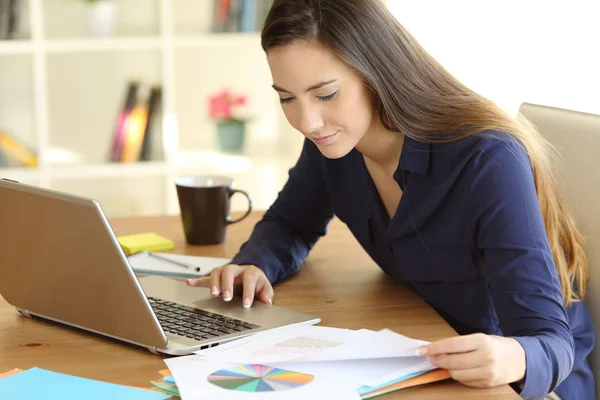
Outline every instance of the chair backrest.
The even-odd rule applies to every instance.
[[[560,164],[561,183],[566,195],[568,205],[587,240],[586,248],[590,269],[590,283],[588,287],[586,301],[591,313],[596,333],[596,344],[600,343],[600,178],[600,115],[590,114],[527,103],[523,103],[519,111],[524,117],[536,126],[540,133],[556,147],[560,153]],[[595,375],[597,396],[600,399],[600,351],[596,345],[589,359]]]

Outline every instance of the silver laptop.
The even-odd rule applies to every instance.
[[[256,301],[250,309],[244,309],[238,297],[228,303],[210,296],[208,289],[188,287],[185,283],[162,277],[143,277],[138,280],[127,260],[99,204],[94,200],[27,185],[0,178],[0,295],[24,315],[49,320],[148,348],[151,352],[184,355],[264,330],[295,324],[314,324],[320,322],[318,317],[275,306],[268,306]]]

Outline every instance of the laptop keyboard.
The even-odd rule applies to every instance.
[[[170,333],[189,338],[199,340],[205,340],[255,329],[260,327],[260,326],[199,309],[156,298],[150,297],[148,299],[164,331]]]

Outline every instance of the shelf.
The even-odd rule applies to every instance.
[[[162,41],[159,37],[149,36],[151,37],[128,37],[97,39],[78,39],[50,40],[42,43],[48,53],[76,53],[87,52],[110,51],[145,50],[155,50],[160,49]]]
[[[280,153],[278,154],[267,151],[259,153],[255,152],[238,154],[222,152],[217,150],[186,150],[178,152],[175,161],[178,173],[183,174],[193,171],[198,171],[199,174],[212,173],[220,174],[243,173],[247,173],[252,171],[254,167],[268,165],[279,168],[286,172],[295,163],[297,156],[284,154]]]
[[[148,36],[150,37],[120,37],[100,39],[55,39],[42,42],[42,48],[49,53],[72,53],[106,51],[151,50],[159,50],[162,46],[162,41],[160,37]],[[255,32],[248,33],[224,33],[173,37],[173,42],[176,48],[201,48],[210,47],[260,45],[260,34]],[[15,41],[15,43],[0,43],[0,54],[21,54],[31,52],[32,48],[30,41]]]
[[[260,33],[256,32],[247,32],[242,33],[211,33],[198,35],[182,36],[175,36],[173,39],[173,43],[176,48],[202,48],[211,47],[234,46],[244,47],[248,45],[260,45]]]
[[[0,41],[0,94],[0,126],[39,154],[41,165],[36,169],[22,168],[15,160],[7,159],[6,168],[0,168],[0,176],[30,184],[99,198],[113,215],[157,214],[179,210],[173,182],[177,175],[218,174],[233,177],[244,190],[252,191],[258,208],[268,206],[285,180],[288,168],[294,160],[283,157],[281,149],[266,151],[264,143],[278,142],[277,113],[279,107],[272,93],[264,90],[271,82],[268,65],[260,46],[260,32],[211,32],[214,1],[144,0],[119,0],[119,13],[112,36],[95,36],[88,14],[88,5],[81,1],[51,0],[22,0],[28,6],[21,39]],[[126,83],[134,79],[149,85],[160,84],[164,89],[161,105],[162,123],[158,124],[152,145],[154,161],[130,164],[110,163],[107,158],[116,122],[124,100]],[[246,149],[258,142],[258,153],[230,154],[219,151],[214,123],[204,116],[207,97],[224,87],[249,96],[248,114],[254,115],[254,121],[250,124]],[[236,196],[234,202],[243,203],[243,199]]]
[[[198,171],[199,174],[210,173],[222,173],[245,172],[250,170],[251,165],[251,161],[247,156],[234,154],[223,153],[218,151],[204,150],[190,150],[186,151],[181,151],[177,154],[175,163],[180,173],[185,173],[188,171]]]
[[[95,179],[55,179],[51,181],[50,188],[61,192],[94,199],[99,202],[104,212],[108,217],[163,214],[166,208],[165,185],[166,179],[162,176],[153,176],[137,177],[133,179],[124,176],[119,178],[109,179],[103,181]],[[168,189],[175,185],[171,184]]]
[[[151,162],[141,162],[129,164],[113,163],[107,164],[50,166],[47,170],[49,177],[54,180],[59,179],[110,178],[148,177],[167,175],[167,164],[162,161],[153,161]],[[40,172],[38,169],[23,168],[0,168],[0,178],[4,178],[27,181],[39,178]]]
[[[167,163],[160,161],[154,161],[150,162],[143,162],[128,164],[115,163],[109,164],[81,165],[55,166],[49,167],[49,175],[52,180],[63,179],[94,178],[92,179],[113,178],[119,178],[142,177],[159,176],[167,174]]]
[[[4,40],[0,42],[0,55],[26,54],[31,53],[33,48],[31,40]]]
[[[28,168],[0,168],[0,179],[5,178],[18,181],[33,181],[38,179],[40,174],[38,169]]]
[[[108,51],[147,50],[159,50],[162,46],[162,38],[153,36],[147,37],[123,37],[96,39],[54,39],[40,42],[42,50],[52,54]],[[176,48],[202,48],[211,47],[234,46],[260,45],[260,34],[255,32],[247,33],[220,33],[184,36],[177,36],[173,38],[173,43]],[[34,46],[30,40],[0,41],[0,55],[29,54],[33,52]]]

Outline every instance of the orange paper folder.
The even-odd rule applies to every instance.
[[[367,399],[394,391],[402,389],[440,381],[451,378],[447,370],[441,369],[436,369],[436,370],[393,384],[379,388],[370,392],[363,393],[361,396],[362,399]]]
[[[23,371],[24,370],[18,369],[13,369],[13,370],[5,372],[0,374],[0,379],[13,375],[17,374]]]

